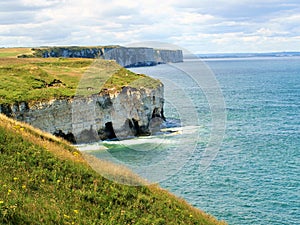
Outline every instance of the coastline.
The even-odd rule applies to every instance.
[[[49,224],[62,222],[67,223],[74,221],[79,224],[90,224],[91,221],[100,224],[110,221],[115,224],[122,224],[134,221],[149,224],[154,222],[178,224],[206,224],[210,225],[225,224],[225,221],[218,221],[212,216],[207,214],[200,210],[193,207],[186,202],[156,185],[145,186],[143,181],[129,170],[95,158],[82,154],[64,140],[39,130],[27,124],[18,122],[0,114],[0,144],[5,147],[1,149],[0,160],[3,164],[0,170],[2,175],[0,182],[1,188],[5,190],[0,192],[0,222],[11,224],[22,224],[25,220],[29,223],[43,220],[43,224]],[[96,173],[98,169],[110,176],[117,177],[123,181],[132,182],[133,186],[119,184],[106,179]],[[31,166],[24,168],[15,162],[21,163],[25,162]],[[35,214],[30,213],[33,205],[35,206]],[[49,201],[49,199],[56,199],[56,201]],[[17,200],[19,205],[14,205]],[[141,211],[142,207],[148,207]],[[92,163],[88,165],[87,161]]]

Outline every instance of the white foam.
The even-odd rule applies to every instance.
[[[183,140],[180,137],[175,139],[173,137],[172,139],[168,138],[173,136],[185,134],[192,134],[198,131],[200,127],[198,126],[187,126],[185,127],[184,127],[165,128],[161,130],[163,132],[158,135],[157,135],[138,137],[127,139],[116,141],[100,141],[95,143],[85,144],[75,145],[76,148],[80,151],[104,151],[109,149],[103,145],[105,144],[112,145],[136,146],[141,145],[149,145],[150,149],[154,145],[160,145],[175,144]]]
[[[103,151],[108,149],[108,148],[104,146],[101,142],[97,142],[97,143],[88,144],[84,144],[76,145],[74,146],[80,151],[97,151],[101,150]]]

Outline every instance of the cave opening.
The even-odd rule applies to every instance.
[[[68,141],[73,144],[76,144],[76,140],[74,135],[72,134],[74,133],[69,132],[66,134],[61,130],[57,130],[59,131],[56,131],[52,134],[58,137],[60,137]]]
[[[133,127],[135,131],[135,136],[139,136],[141,134],[140,127],[138,121],[133,118],[132,117]]]
[[[134,125],[132,121],[129,119],[128,120],[127,118],[126,123],[128,123],[128,125],[131,130],[134,129]]]
[[[160,111],[159,108],[155,107],[152,113],[152,118],[151,116],[152,120],[154,118],[160,118],[165,121],[166,120],[164,116],[164,114],[163,107]]]
[[[108,122],[106,123],[105,124],[105,132],[108,139],[112,139],[116,138],[116,135],[114,131],[112,122]]]
[[[152,118],[159,117],[161,117],[160,112],[158,108],[154,108],[153,112],[152,113]]]

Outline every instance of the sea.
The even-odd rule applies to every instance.
[[[225,220],[228,224],[283,225],[300,224],[300,57],[253,57],[245,58],[191,59],[175,64],[163,64],[152,67],[130,68],[137,73],[146,74],[162,81],[165,85],[165,103],[164,112],[166,119],[162,130],[149,137],[142,137],[119,141],[108,141],[98,144],[105,147],[105,154],[100,150],[89,151],[92,155],[121,163],[151,182],[156,183],[195,206],[214,216],[220,220]]]

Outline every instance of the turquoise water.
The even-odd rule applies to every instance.
[[[177,172],[160,181],[161,186],[182,197],[194,206],[198,207],[231,224],[300,224],[300,108],[300,58],[265,58],[253,59],[224,60],[208,61],[206,63],[214,73],[221,87],[225,99],[227,116],[226,129],[223,141],[216,156],[206,171],[199,171],[199,163],[209,139],[211,128],[211,115],[205,95],[193,82],[183,76],[182,71],[177,71],[167,65],[159,65],[155,67],[134,68],[133,71],[170,79],[181,87],[194,103],[198,116],[198,122],[194,121],[199,134],[196,147]],[[186,149],[189,143],[193,146],[191,139],[179,139],[174,136],[163,136],[163,140],[169,141],[152,151],[142,152],[139,157],[135,156],[136,150],[124,150],[129,154],[122,152],[124,148],[113,147],[110,151],[116,157],[123,158],[134,164],[143,161],[160,160],[167,155],[172,153],[173,147],[177,145],[176,141],[185,142],[182,151]],[[170,118],[179,118],[177,111],[173,108],[171,102],[166,103],[166,116]],[[192,61],[187,61],[188,66],[197,68],[198,64]],[[179,162],[182,155],[176,153],[174,163]],[[149,137],[154,141],[162,136]],[[135,143],[127,143],[127,147]]]

